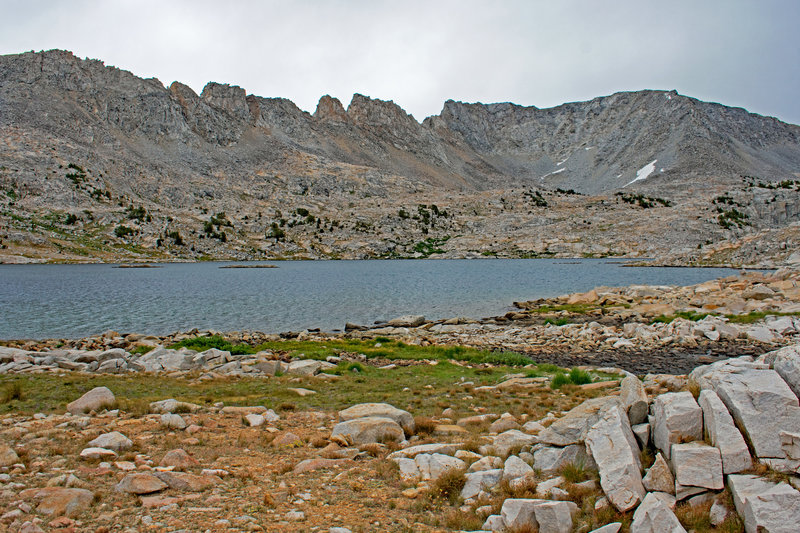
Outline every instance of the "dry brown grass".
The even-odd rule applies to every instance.
[[[432,434],[434,431],[436,426],[436,422],[432,419],[428,417],[417,416],[414,417],[415,429],[415,434],[418,435],[423,436]]]

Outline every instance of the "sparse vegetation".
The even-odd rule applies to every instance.
[[[672,202],[668,200],[656,197],[650,197],[639,194],[632,194],[617,192],[615,195],[625,203],[636,205],[644,209],[657,207],[659,206],[668,207],[672,206]]]

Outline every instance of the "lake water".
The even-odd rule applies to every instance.
[[[689,285],[737,272],[730,269],[713,269],[622,267],[622,262],[598,259],[574,260],[543,259],[519,260],[479,260],[316,261],[276,262],[277,268],[221,269],[226,263],[163,264],[160,268],[115,268],[111,265],[0,265],[0,339],[82,337],[112,329],[124,333],[166,334],[190,328],[276,332],[317,328],[327,331],[344,328],[345,322],[368,324],[406,314],[421,314],[432,320],[458,316],[477,318],[499,315],[513,308],[512,302],[589,290],[594,287],[639,284]]]

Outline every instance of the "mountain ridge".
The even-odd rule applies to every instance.
[[[40,211],[111,210],[114,204],[147,203],[149,209],[201,209],[232,212],[244,204],[253,214],[298,200],[336,211],[358,199],[379,198],[395,203],[404,198],[444,195],[491,196],[506,200],[507,193],[571,191],[583,194],[612,196],[619,191],[686,198],[690,189],[724,190],[741,186],[744,175],[769,183],[800,179],[800,127],[720,104],[704,102],[669,91],[650,90],[620,93],[543,109],[507,103],[480,104],[445,100],[441,113],[418,121],[394,102],[355,94],[346,108],[329,94],[321,97],[314,113],[305,112],[288,99],[256,96],[235,85],[209,82],[200,93],[177,81],[169,85],[60,50],[0,56],[0,121],[5,145],[0,146],[0,184],[8,190],[27,190],[25,201],[12,202],[27,213]],[[71,164],[90,170],[78,185],[59,170]],[[789,209],[776,219],[795,221],[795,201],[788,197]]]

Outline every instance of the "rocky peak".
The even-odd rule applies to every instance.
[[[339,99],[326,95],[325,95],[320,98],[315,112],[313,116],[319,120],[327,122],[349,122],[350,119]]]
[[[386,127],[393,128],[397,127],[405,129],[410,128],[419,129],[419,124],[413,117],[392,101],[386,101],[372,98],[356,93],[353,96],[347,110],[347,114],[357,125],[367,127]]]
[[[247,102],[245,90],[238,86],[226,84],[221,84],[213,82],[209,82],[204,88],[200,96],[209,105],[217,109],[223,110],[234,116],[248,121],[250,117],[250,108]]]

